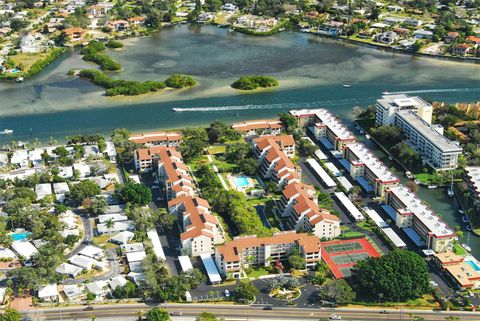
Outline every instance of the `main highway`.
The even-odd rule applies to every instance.
[[[89,320],[101,320],[130,321],[137,320],[138,316],[155,307],[165,308],[171,313],[182,314],[171,317],[175,321],[189,321],[202,312],[209,312],[232,321],[241,321],[308,320],[314,320],[327,319],[333,313],[339,315],[343,320],[360,321],[374,321],[383,320],[400,321],[414,320],[416,315],[426,321],[445,321],[450,316],[455,316],[461,321],[480,321],[480,312],[415,310],[387,309],[388,313],[381,313],[381,310],[375,309],[341,308],[334,309],[324,308],[320,309],[275,307],[271,310],[265,310],[260,306],[252,306],[216,304],[168,304],[152,305],[135,303],[137,304],[126,304],[104,305],[95,306],[93,310],[88,310],[84,307],[60,307],[45,309],[39,309],[23,312],[24,320],[38,321]]]

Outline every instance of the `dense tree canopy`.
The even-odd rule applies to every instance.
[[[231,87],[236,88],[234,89],[249,90],[253,90],[259,88],[259,87],[264,88],[277,86],[280,84],[279,83],[275,78],[267,76],[243,76],[233,83],[232,83]]]
[[[159,308],[153,308],[146,313],[146,317],[147,321],[167,321],[171,320],[168,312],[167,311],[167,310]]]
[[[371,258],[358,262],[352,272],[352,284],[359,296],[373,298],[379,300],[405,300],[417,298],[426,293],[429,289],[429,278],[427,264],[419,255],[414,252],[401,250],[397,250],[379,258]]]
[[[333,280],[329,282],[322,286],[317,294],[317,300],[324,300],[329,302],[333,302],[338,305],[342,305],[350,303],[355,299],[355,293],[347,282],[342,279],[337,280]]]
[[[69,197],[71,199],[77,203],[77,204],[81,203],[84,199],[93,197],[94,196],[100,194],[101,190],[99,186],[94,182],[90,180],[84,180],[72,186],[70,190]]]
[[[255,286],[251,281],[242,281],[234,290],[234,297],[237,302],[243,302],[248,303],[254,300],[255,298],[259,293],[258,289]]]
[[[136,183],[132,181],[128,181],[125,185],[121,186],[116,192],[116,197],[121,201],[125,203],[129,203],[135,205],[144,206],[151,202],[152,198],[152,194],[150,189],[146,186],[142,184]]]

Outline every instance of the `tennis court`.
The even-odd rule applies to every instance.
[[[343,278],[351,275],[351,271],[357,262],[365,259],[369,257],[379,257],[381,255],[369,241],[367,238],[356,238],[358,239],[344,240],[340,240],[322,243],[322,259],[326,262],[333,274],[337,278]]]
[[[363,248],[361,244],[357,242],[353,242],[351,243],[340,243],[328,245],[323,247],[328,253],[334,253],[350,251],[362,249]]]
[[[352,264],[369,257],[369,253],[355,253],[353,254],[349,254],[341,255],[331,256],[332,261],[337,265]]]

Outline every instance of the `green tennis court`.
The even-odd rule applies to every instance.
[[[323,247],[327,253],[333,253],[350,251],[363,249],[363,246],[358,242],[353,242],[349,243],[343,243],[327,245]]]
[[[341,265],[355,263],[368,257],[370,257],[368,253],[361,252],[363,253],[358,253],[339,255],[331,256],[332,261],[337,265]]]

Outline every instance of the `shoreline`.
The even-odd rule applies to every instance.
[[[347,36],[331,36],[309,31],[302,32],[298,27],[286,28],[288,22],[283,22],[278,26],[267,32],[258,32],[253,30],[237,27],[230,25],[224,25],[213,22],[177,22],[163,25],[161,29],[151,30],[143,34],[117,37],[122,40],[129,39],[149,37],[156,32],[161,32],[163,28],[169,28],[184,24],[195,25],[211,25],[220,28],[228,27],[233,31],[250,36],[257,37],[265,37],[277,34],[287,30],[291,30],[296,33],[304,33],[351,44],[361,47],[374,48],[388,52],[415,57],[426,58],[450,62],[464,63],[476,65],[480,65],[480,58],[472,57],[449,56],[443,55],[437,55],[420,52],[414,52],[403,49],[397,49],[391,46],[378,43],[372,43],[355,40]],[[53,49],[62,52],[59,54],[53,54],[54,57],[49,57],[39,61],[43,66],[31,74],[29,71],[16,74],[0,74],[0,82],[5,81],[12,81],[21,76],[27,80],[42,71],[51,63],[55,61],[71,48],[65,47],[54,47]],[[45,65],[44,60],[49,60]]]

